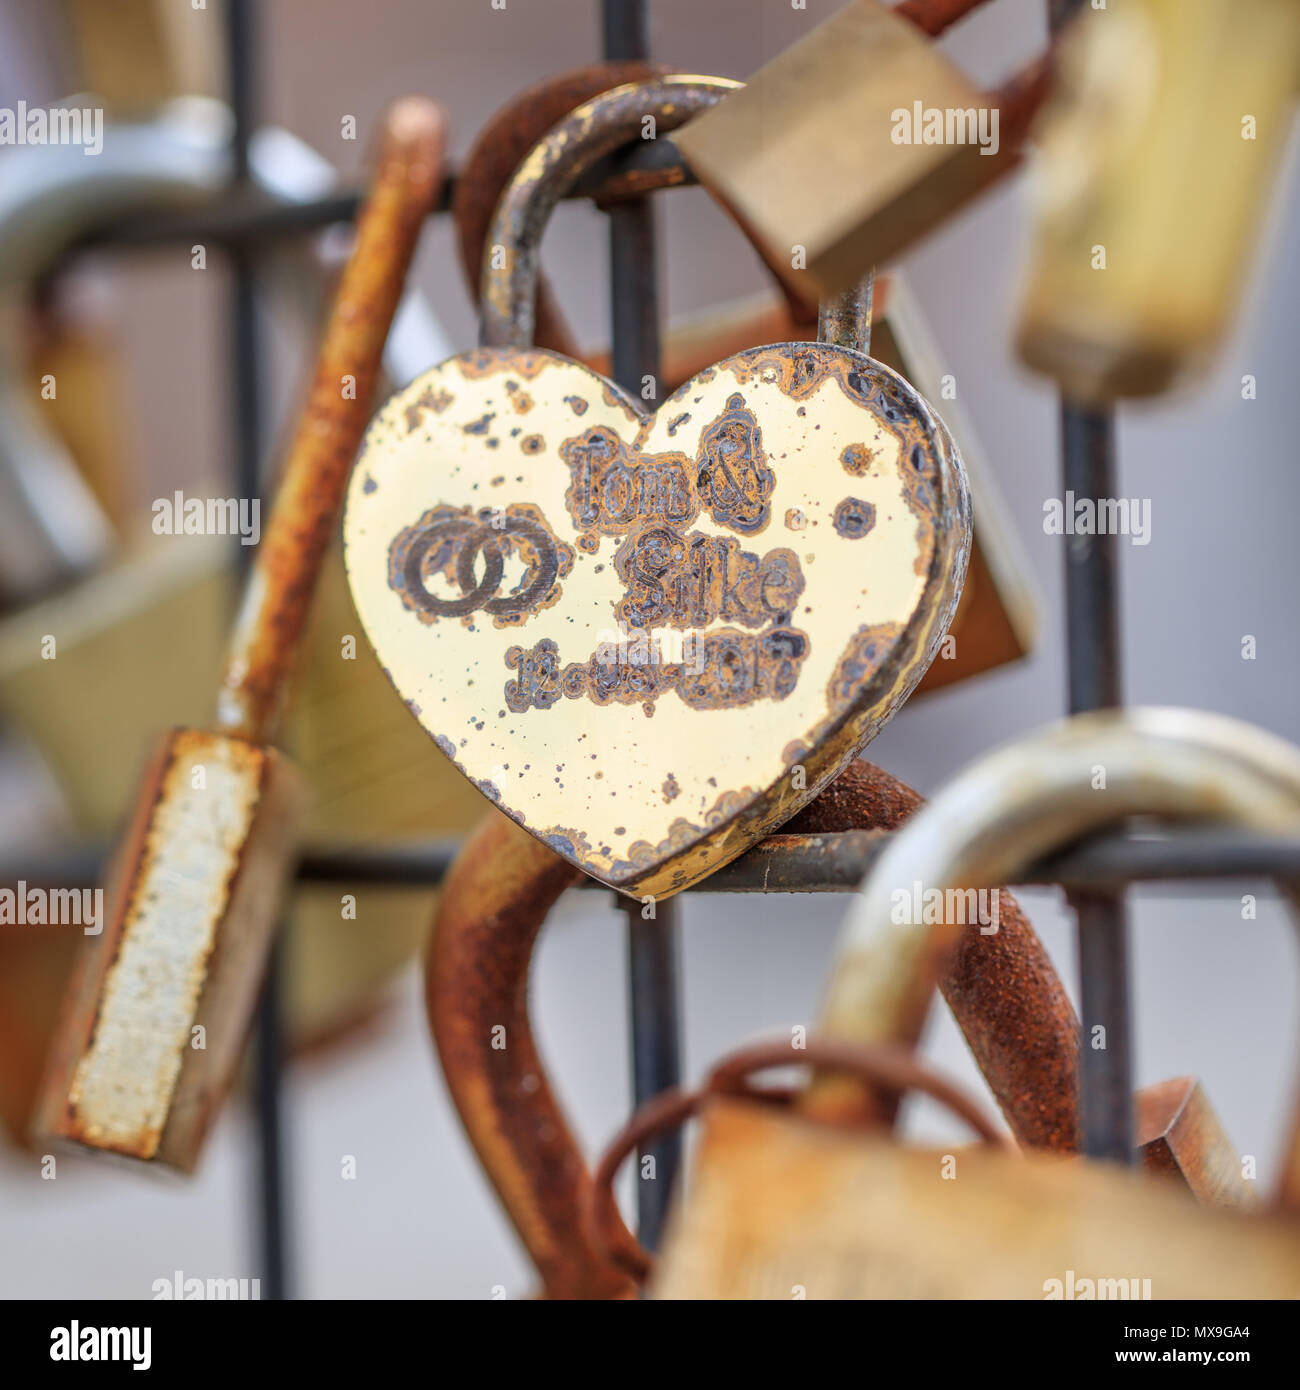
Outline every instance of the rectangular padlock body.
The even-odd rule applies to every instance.
[[[1026,364],[1056,378],[1073,397],[1099,400],[1161,393],[1203,363],[1230,325],[1290,125],[1300,53],[1300,5],[1282,0],[1127,0],[1124,6],[1085,14],[1068,37],[1063,62],[1078,74],[1085,97],[1049,105],[1039,126],[1041,206],[1035,251],[1018,332],[1018,350]]]
[[[278,908],[293,862],[295,831],[305,799],[298,774],[279,754],[236,737],[189,730],[172,730],[150,762],[137,808],[109,875],[105,896],[105,927],[80,960],[45,1084],[38,1124],[44,1133],[189,1171],[195,1165],[207,1126],[238,1065],[256,1000]]]
[[[708,1107],[689,1193],[672,1218],[653,1291],[657,1298],[1024,1299],[1065,1298],[1293,1298],[1300,1295],[1300,1228],[1292,1221],[1204,1207],[1175,1186],[1128,1170],[1075,1158],[1023,1157],[970,1146],[937,1151],[901,1147],[882,1135],[836,1130],[746,1102],[721,1100]]]
[[[978,141],[925,143],[924,130],[911,132],[907,143],[894,138],[906,132],[899,111],[913,124],[916,110],[946,112],[977,112],[989,103],[916,27],[874,0],[855,0],[754,75],[744,87],[673,135],[697,175],[769,249],[770,260],[802,294],[829,294],[855,284],[869,267],[894,255],[995,176],[1014,152],[999,142],[997,153],[984,154]],[[794,262],[801,247],[803,265]]]

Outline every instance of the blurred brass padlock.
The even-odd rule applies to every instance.
[[[890,1114],[900,1092],[917,1084],[959,1108],[991,1145],[997,1137],[969,1106],[919,1068],[912,1053],[938,973],[959,933],[982,930],[969,916],[933,926],[899,918],[897,894],[918,883],[953,904],[1005,880],[1078,834],[1133,814],[1224,820],[1283,834],[1300,830],[1300,750],[1266,733],[1220,716],[1180,710],[1128,710],[1081,716],[1016,742],[967,769],[897,833],[871,874],[846,928],[816,1044],[807,1055],[817,1068],[811,1088],[798,1097],[799,1118],[781,1117],[747,1099],[744,1078],[754,1068],[804,1061],[788,1044],[756,1052],[717,1072],[709,1088],[732,1096],[710,1104],[694,1179],[677,1211],[654,1288],[660,1298],[831,1297],[1062,1298],[1079,1281],[1138,1290],[1100,1297],[1294,1297],[1300,1294],[1300,1228],[1293,1219],[1300,1195],[1300,1131],[1294,1123],[1273,1216],[1199,1206],[1172,1185],[1132,1172],[1079,1160],[958,1149],[936,1152],[903,1149],[880,1129],[853,1131],[866,1118]],[[610,1226],[608,1199],[592,1213],[597,1230]],[[1300,884],[1281,885],[1294,906],[1300,907]],[[1093,787],[1095,766],[1106,767],[1106,790]]]
[[[1059,91],[1043,115],[1036,169],[1039,207],[1037,241],[1018,331],[1020,354],[1028,365],[1055,378],[1070,397],[1091,402],[1159,393],[1204,361],[1223,338],[1236,307],[1290,125],[1300,73],[1300,7],[1291,0],[1111,0],[1107,7],[1086,9],[1062,43]]]
[[[852,0],[752,76],[744,89],[673,136],[701,182],[753,232],[769,263],[797,292],[825,295],[844,289],[877,264],[897,255],[1016,163],[1023,132],[1045,90],[1045,66],[1036,64],[998,93],[981,93],[916,24],[879,0]]]
[[[902,378],[852,348],[852,299],[834,342],[753,347],[697,374],[650,415],[589,367],[529,346],[540,232],[565,186],[593,162],[639,136],[648,113],[670,128],[733,86],[719,79],[672,77],[613,89],[574,111],[524,162],[499,205],[484,264],[484,348],[436,366],[386,405],[373,423],[350,485],[344,529],[346,563],[359,615],[395,686],[441,749],[500,808],[576,867],[629,894],[667,896],[730,860],[813,797],[899,708],[935,655],[961,591],[970,540],[969,502],[961,460],[928,406]]]

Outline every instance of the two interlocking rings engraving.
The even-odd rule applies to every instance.
[[[411,541],[403,562],[404,589],[418,607],[436,616],[463,616],[480,609],[495,615],[516,614],[530,609],[549,592],[557,576],[559,560],[554,540],[540,524],[526,517],[497,513],[492,521],[467,517],[446,519],[429,526]],[[455,547],[456,579],[463,593],[460,598],[443,598],[429,591],[425,578],[426,559],[446,544]],[[534,554],[523,586],[505,596],[495,597],[504,573],[503,537],[515,537],[531,546]],[[476,582],[475,571],[480,552],[486,561],[483,578]],[[513,548],[507,540],[505,551]]]

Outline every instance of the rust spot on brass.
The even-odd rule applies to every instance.
[[[853,476],[865,476],[870,470],[874,457],[874,451],[862,444],[855,444],[846,446],[841,455],[841,462],[846,471]]]
[[[872,503],[853,498],[845,498],[837,506],[833,516],[833,525],[837,533],[849,539],[862,539],[869,533],[875,524],[875,508]]]
[[[405,412],[405,416],[408,432],[412,432],[419,427],[423,419],[425,410],[441,413],[454,403],[454,397],[448,391],[430,386],[410,403]]]

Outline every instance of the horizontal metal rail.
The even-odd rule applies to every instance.
[[[1156,835],[1130,831],[1110,832],[1086,838],[1034,866],[1017,881],[1027,886],[1050,885],[1081,889],[1117,888],[1131,883],[1264,878],[1300,880],[1300,839],[1258,834],[1231,827],[1193,827]],[[890,835],[883,831],[852,831],[830,834],[773,835],[690,889],[690,893],[853,892],[873,867]],[[459,851],[459,841],[440,839],[392,843],[376,847],[308,845],[300,857],[297,874],[299,883],[428,888],[439,885]],[[89,887],[99,881],[106,863],[106,848],[101,842],[85,842],[27,856],[10,855],[0,866],[0,888],[22,881],[31,886]],[[607,886],[589,878],[580,887],[608,891]]]
[[[67,255],[106,248],[143,249],[174,243],[240,244],[313,232],[330,225],[355,220],[365,191],[358,185],[312,201],[288,204],[246,185],[238,191],[215,194],[209,200],[189,208],[147,215],[123,215],[71,247]],[[569,199],[590,199],[605,207],[642,196],[648,191],[662,187],[694,185],[697,179],[668,138],[645,142],[598,162],[565,196]],[[435,214],[450,212],[455,185],[454,175],[447,179]]]

